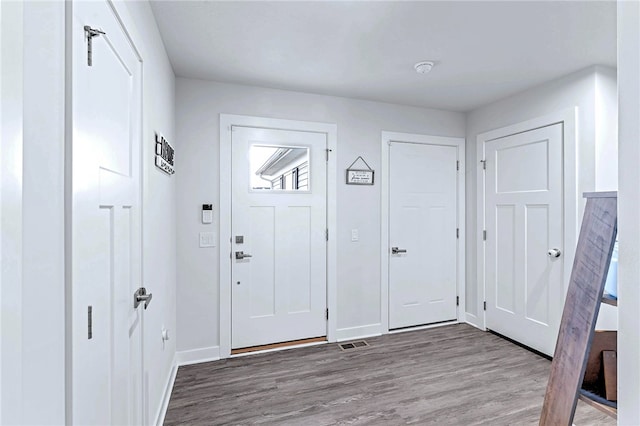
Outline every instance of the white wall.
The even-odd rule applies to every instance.
[[[336,123],[338,129],[337,170],[338,188],[337,200],[338,229],[330,231],[330,238],[337,238],[338,255],[337,329],[355,335],[381,332],[380,287],[380,183],[370,187],[344,185],[344,170],[360,154],[373,169],[380,170],[380,139],[382,130],[455,137],[464,137],[465,119],[464,114],[327,96],[178,78],[176,94],[176,127],[179,150],[177,154],[178,210],[177,214],[178,234],[178,351],[218,347],[218,248],[198,248],[198,233],[204,231],[218,231],[219,197],[219,114],[223,113],[308,121]],[[214,203],[214,224],[204,226],[200,221],[200,208],[203,203]],[[350,237],[352,228],[359,229],[360,241],[352,244]]]
[[[618,191],[618,105],[617,70],[605,67],[596,67],[595,84],[595,138],[596,148],[595,191]],[[602,303],[595,329],[602,330],[618,330],[618,308]]]
[[[482,317],[483,290],[476,276],[477,267],[476,240],[481,230],[477,230],[476,179],[479,162],[476,147],[478,134],[568,109],[578,107],[577,135],[578,169],[579,218],[575,223],[566,225],[579,227],[581,220],[584,203],[581,193],[588,191],[614,189],[616,168],[617,164],[606,161],[617,154],[615,110],[612,100],[616,98],[615,70],[602,67],[591,67],[482,107],[470,112],[467,117],[466,181],[467,237],[466,291],[468,320],[473,321],[476,325],[483,326]],[[596,100],[601,100],[603,104],[597,104]],[[598,123],[599,132],[595,131]],[[595,105],[603,105],[599,109]]]
[[[2,7],[2,227],[2,369],[2,416],[0,422],[7,424],[63,424],[65,417],[65,308],[64,251],[64,62],[65,40],[64,35],[65,13],[64,3],[42,2],[5,3]]]
[[[165,394],[174,363],[176,337],[176,177],[167,175],[155,167],[155,132],[161,133],[176,149],[179,159],[180,147],[176,140],[174,130],[175,78],[149,4],[145,2],[122,2],[116,4],[143,60],[143,132],[142,136],[143,178],[143,284],[154,296],[144,316],[144,353],[146,393],[144,406],[145,416],[149,423],[157,423],[162,413]],[[170,339],[164,343],[161,337],[161,331],[164,326],[169,332]]]
[[[640,344],[640,283],[640,223],[639,219],[640,205],[640,34],[640,2],[619,1],[617,22],[618,40],[619,124],[619,191],[618,208],[620,252],[619,265],[619,303],[618,307],[619,323],[618,350],[618,425],[640,425]]]
[[[23,239],[22,316],[23,351],[22,356],[23,368],[22,377],[23,389],[22,404],[24,424],[61,424],[65,415],[65,292],[64,237],[65,69],[65,8],[63,2],[24,2],[24,57],[23,186],[23,212],[22,235]]]
[[[595,114],[596,160],[595,183],[597,191],[618,191],[618,112],[617,85],[617,70],[604,67],[597,67],[595,78],[595,106],[596,110]]]

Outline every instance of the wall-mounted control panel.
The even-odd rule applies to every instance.
[[[213,205],[211,204],[203,204],[202,207],[202,223],[205,224],[211,224],[213,221]]]

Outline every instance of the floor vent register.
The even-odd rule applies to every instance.
[[[363,340],[359,341],[358,341],[343,343],[339,344],[340,349],[343,351],[351,350],[360,348],[367,347],[369,346],[367,342]]]

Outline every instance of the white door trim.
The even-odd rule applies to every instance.
[[[15,2],[2,2],[2,12],[0,31],[1,44],[0,57],[0,153],[0,271],[0,424],[23,424],[24,419],[22,407],[25,400],[23,396],[23,346],[34,347],[33,343],[41,343],[35,333],[23,334],[23,316],[33,305],[23,299],[23,240],[23,199],[23,148],[24,96],[23,83],[25,79],[23,62],[24,34],[23,14],[24,4]],[[40,318],[50,318],[52,311],[57,312],[56,300],[44,305],[47,309]],[[54,422],[65,419],[57,417],[49,417]],[[52,159],[57,168],[58,159]],[[49,131],[51,127],[46,127],[44,131]],[[44,171],[37,176],[43,177]]]
[[[327,307],[329,311],[329,318],[327,324],[327,340],[332,343],[336,340],[337,286],[337,242],[335,235],[337,224],[336,196],[337,192],[336,170],[337,144],[337,124],[299,121],[227,114],[220,114],[220,147],[219,168],[220,190],[219,275],[219,334],[220,358],[230,358],[231,350],[231,263],[230,257],[231,249],[231,202],[232,198],[231,179],[231,130],[232,126],[237,126],[299,131],[323,133],[327,135],[327,146],[330,151],[329,159],[327,165],[327,224],[329,231],[329,237],[327,251]]]
[[[457,188],[457,227],[460,231],[458,242],[457,293],[459,297],[458,316],[458,322],[465,322],[465,196],[465,138],[434,136],[396,132],[382,131],[381,140],[381,247],[380,255],[381,263],[381,322],[383,335],[389,333],[389,249],[390,245],[389,238],[389,143],[395,141],[421,144],[451,146],[456,147],[459,164],[459,168]]]
[[[576,145],[578,108],[574,107],[483,133],[477,136],[477,162],[476,166],[477,174],[477,222],[476,226],[477,232],[476,244],[477,262],[478,298],[476,302],[476,316],[466,311],[466,318],[469,323],[484,330],[486,329],[486,317],[483,305],[486,299],[485,276],[485,243],[483,239],[483,231],[485,227],[485,174],[480,162],[485,156],[485,143],[492,140],[560,123],[563,124],[563,177],[564,181],[563,192],[563,228],[564,248],[563,265],[564,269],[563,282],[565,286],[563,296],[566,292],[571,272],[579,228],[579,199],[577,173],[577,150]]]

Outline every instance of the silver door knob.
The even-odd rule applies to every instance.
[[[547,253],[549,257],[556,258],[560,257],[562,253],[561,252],[559,249],[555,248],[551,249],[549,249]]]
[[[134,308],[138,307],[140,303],[144,302],[144,309],[146,310],[152,299],[152,293],[147,293],[145,288],[144,287],[140,287],[134,294]]]
[[[250,258],[253,256],[249,254],[246,254],[242,251],[236,251],[235,253],[235,257],[237,260],[241,260],[245,258]]]
[[[397,247],[392,247],[391,251],[393,255],[394,254],[406,253],[408,251],[405,249],[401,249]]]

